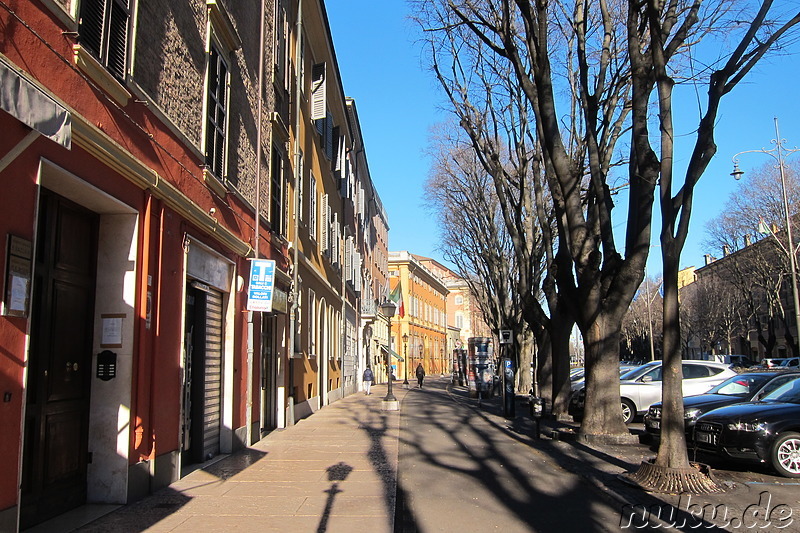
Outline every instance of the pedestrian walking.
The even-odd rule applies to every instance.
[[[368,395],[370,394],[371,385],[374,380],[374,375],[372,369],[368,366],[363,373],[363,379],[365,386],[365,394]]]
[[[416,375],[418,382],[418,388],[422,388],[425,375],[425,371],[422,364],[420,363],[419,363],[416,369]]]

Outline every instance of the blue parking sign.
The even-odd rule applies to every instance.
[[[276,264],[274,260],[256,259],[251,259],[250,281],[248,292],[247,310],[251,311],[264,312],[272,312],[272,300],[274,288],[275,270]]]

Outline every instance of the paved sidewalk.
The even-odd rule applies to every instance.
[[[232,531],[331,532],[393,532],[394,521],[400,411],[381,411],[381,401],[386,392],[386,385],[376,385],[369,396],[359,392],[327,406],[290,428],[275,431],[251,447],[194,472],[144,500],[122,508],[78,530],[82,532],[225,532]],[[407,392],[399,381],[393,387],[395,396],[401,401]]]
[[[433,435],[421,424],[414,432],[401,434],[401,412],[380,410],[386,386],[374,386],[372,396],[356,393],[332,404],[285,430],[276,430],[251,447],[199,469],[144,500],[120,508],[77,530],[83,532],[214,532],[218,531],[361,532],[394,533],[396,517],[424,511],[431,501],[419,501],[427,492],[437,497],[441,491],[429,482],[402,487],[400,502],[396,501],[400,443],[426,451]],[[694,531],[719,528],[729,531],[800,531],[800,495],[797,480],[775,477],[767,467],[734,469],[727,463],[714,466],[717,480],[727,488],[725,493],[691,498],[646,493],[619,480],[620,473],[633,471],[644,460],[655,457],[655,449],[647,445],[594,445],[550,439],[553,431],[570,425],[543,421],[541,439],[535,439],[524,398],[518,397],[515,420],[504,420],[499,398],[485,400],[480,408],[463,387],[448,388],[452,407],[426,415],[454,439],[463,440],[467,431],[481,430],[492,443],[499,432],[516,441],[514,451],[505,455],[535,462],[539,466],[518,479],[519,488],[527,487],[520,501],[553,493],[550,505],[561,507],[564,498],[576,497],[560,488],[586,484],[593,487],[593,495],[587,495],[585,512],[592,514],[588,502],[602,496],[618,518],[606,520],[603,531],[649,529],[643,519],[666,530]],[[396,381],[393,388],[406,420],[408,408],[423,416],[430,406],[423,402],[433,390],[418,395]],[[438,507],[444,519],[458,517],[452,530],[481,531],[503,521],[498,512],[467,525],[445,505]],[[429,459],[443,464],[456,459],[455,451],[434,446]],[[43,523],[46,533],[74,531],[61,516],[57,528]],[[419,458],[412,457],[400,479],[419,468]],[[418,518],[409,529],[406,519],[397,524],[403,531],[415,531],[423,522]],[[450,426],[458,419],[471,420],[474,412],[479,424],[470,422],[458,430]],[[447,379],[430,376],[432,389],[444,389]],[[532,531],[541,527],[541,516],[528,523]],[[463,492],[468,485],[459,483],[450,491]],[[503,487],[493,482],[485,487],[491,491]],[[512,470],[505,468],[519,475],[527,468]],[[545,480],[545,470],[556,475]],[[402,402],[411,391],[410,404]],[[626,508],[630,519],[621,519]]]

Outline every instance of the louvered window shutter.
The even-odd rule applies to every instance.
[[[333,141],[334,137],[333,132],[334,129],[333,124],[333,117],[329,112],[326,116],[325,125],[325,154],[329,161],[333,159],[334,150]]]
[[[126,67],[129,13],[129,5],[128,0],[82,0],[79,24],[79,40],[82,45],[99,59],[102,64],[107,67],[110,73],[120,80],[124,80]]]
[[[109,21],[108,43],[106,63],[109,70],[113,75],[119,79],[124,80],[125,76],[128,20],[129,16],[127,10],[127,2],[120,2],[116,1],[111,3],[111,11]]]
[[[332,168],[335,172],[339,173],[341,166],[341,154],[342,138],[340,135],[340,126],[334,126],[332,132],[333,139],[332,162]]]
[[[362,285],[362,276],[361,272],[362,268],[362,258],[360,252],[356,252],[356,261],[354,262],[356,267],[355,278],[355,290],[360,293]]]
[[[311,120],[317,120],[325,119],[327,111],[326,106],[326,63],[321,63],[313,66],[312,69],[311,94]]]
[[[329,245],[328,239],[329,237],[329,221],[330,212],[328,204],[328,194],[324,194],[322,197],[321,213],[322,221],[321,219],[320,238],[320,246],[323,253],[328,251]]]
[[[345,252],[345,275],[346,281],[352,281],[352,263],[353,241],[353,237],[349,236],[346,241]]]

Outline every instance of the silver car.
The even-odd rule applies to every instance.
[[[662,400],[662,361],[653,361],[635,369],[622,376],[620,383],[620,394],[622,415],[626,424],[631,422],[636,415],[644,414],[652,404]],[[683,360],[682,365],[683,378],[682,385],[683,396],[702,394],[723,381],[738,374],[726,364],[700,360]],[[583,390],[573,393],[569,408],[570,414],[582,416],[583,406],[585,395]]]

